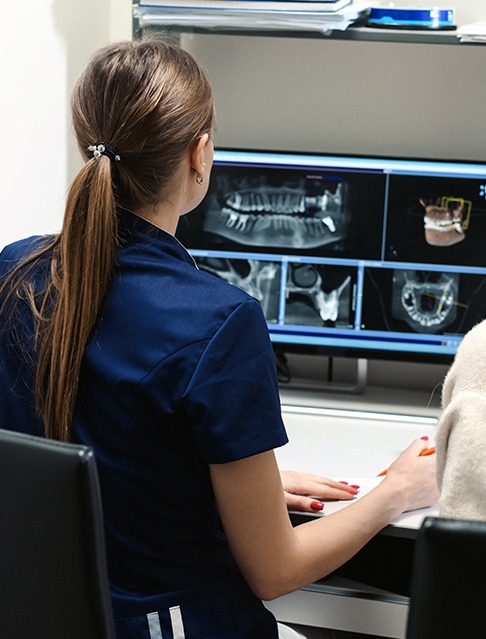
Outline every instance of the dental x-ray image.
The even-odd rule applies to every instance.
[[[332,266],[309,263],[289,263],[288,268],[286,291],[285,324],[305,325],[310,326],[353,327],[354,318],[356,281],[356,269],[348,267]]]
[[[228,175],[221,175],[216,181],[216,189],[210,201],[204,227],[206,231],[248,246],[260,246],[296,249],[311,249],[339,242],[347,235],[350,217],[345,208],[346,184],[337,180],[316,181],[312,182],[302,178],[295,180],[289,177],[280,183],[268,180],[266,175],[260,174],[255,175],[245,174],[239,178],[230,179]]]
[[[452,335],[462,335],[478,322],[486,317],[486,277],[481,275],[422,270],[366,268],[365,273],[363,295],[365,301],[363,305],[362,328],[376,330],[410,332],[425,334]]]
[[[484,186],[484,180],[465,178],[450,178],[427,176],[413,176],[391,175],[390,182],[385,258],[390,260],[463,266],[486,266],[486,256],[483,239],[486,235],[486,204]]]
[[[246,166],[222,166],[214,165],[209,190],[203,203],[194,211],[181,220],[177,236],[185,246],[192,249],[203,248],[214,250],[239,251],[338,257],[352,257],[363,256],[378,260],[381,247],[381,231],[384,203],[384,175],[318,170],[292,169]]]
[[[394,270],[393,275],[392,306],[392,316],[405,321],[416,332],[434,333],[442,332],[453,323],[457,315],[457,306],[459,302],[459,275],[451,273],[442,273],[435,271],[418,271]]]
[[[278,262],[249,259],[234,259],[215,257],[200,257],[195,259],[198,267],[242,289],[261,303],[267,322],[274,323],[278,321],[279,295],[281,266]]]

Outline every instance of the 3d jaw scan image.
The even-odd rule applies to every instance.
[[[464,240],[466,236],[464,232],[468,229],[471,212],[472,202],[460,197],[450,197],[443,196],[433,199],[427,199],[420,198],[420,203],[424,209],[424,227],[425,239],[428,244],[432,246],[451,246]]]
[[[486,193],[482,179],[450,177],[395,175],[390,180],[386,238],[387,258],[394,261],[465,266],[475,266],[483,268],[485,263],[483,244],[483,238],[486,231]]]

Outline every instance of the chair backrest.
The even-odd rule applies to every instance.
[[[5,639],[111,639],[115,637],[107,574],[101,502],[95,458],[90,447],[66,444],[7,431],[0,429],[0,638]]]
[[[486,637],[486,622],[483,608],[486,604],[486,522],[427,517],[422,524],[416,542],[411,588],[410,606],[407,627],[406,639],[452,639],[480,637]]]

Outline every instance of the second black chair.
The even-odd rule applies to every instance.
[[[417,538],[414,560],[411,590],[411,600],[407,628],[407,639],[473,639],[486,636],[486,623],[484,609],[486,602],[486,522],[427,517],[422,525]]]

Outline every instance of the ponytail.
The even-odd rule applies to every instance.
[[[88,339],[99,315],[112,272],[117,246],[117,224],[112,186],[110,160],[106,156],[86,162],[71,186],[68,196],[63,227],[53,257],[51,275],[52,286],[56,289],[54,307],[42,335],[36,378],[36,388],[37,408],[45,427],[46,436],[69,442],[82,359]]]

